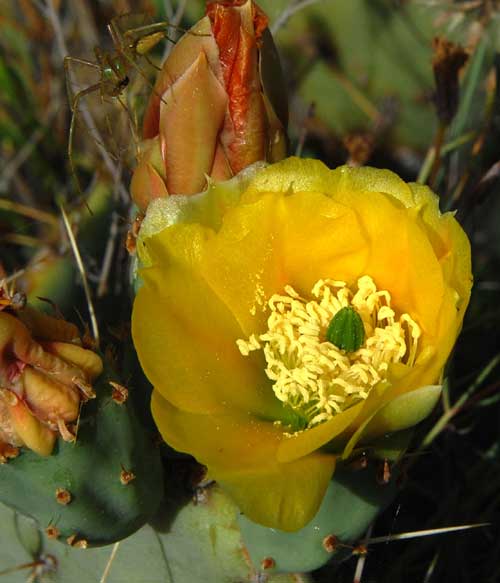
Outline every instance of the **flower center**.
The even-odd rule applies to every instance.
[[[418,324],[406,312],[398,316],[391,307],[391,294],[385,290],[379,290],[370,276],[358,278],[356,289],[351,289],[344,281],[320,280],[314,285],[311,294],[314,299],[308,300],[302,297],[289,285],[285,286],[284,294],[274,294],[268,301],[270,312],[267,331],[260,335],[252,334],[248,340],[238,339],[237,344],[242,355],[247,356],[251,351],[263,350],[267,365],[265,371],[271,381],[277,398],[292,408],[304,421],[305,427],[312,427],[327,420],[368,397],[371,389],[379,382],[386,378],[389,364],[394,363],[414,364],[421,330]]]

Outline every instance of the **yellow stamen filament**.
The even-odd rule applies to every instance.
[[[251,335],[248,340],[237,340],[238,349],[245,356],[256,350],[263,350],[267,364],[265,372],[273,382],[273,389],[277,398],[290,406],[305,418],[309,427],[322,423],[338,413],[367,398],[370,391],[375,385],[386,378],[389,363],[402,363],[412,367],[416,358],[421,330],[417,323],[406,313],[397,316],[391,305],[391,294],[385,290],[378,290],[371,277],[363,276],[357,280],[357,289],[353,290],[343,281],[319,280],[314,286],[311,293],[314,299],[308,300],[302,297],[290,286],[285,286],[284,294],[275,294],[267,301],[270,312],[267,331],[260,335]],[[361,317],[365,330],[365,342],[356,352],[347,353],[325,339],[325,335],[329,324],[334,315],[344,307],[353,307]]]

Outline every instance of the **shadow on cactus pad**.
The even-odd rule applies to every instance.
[[[117,381],[117,376],[106,369],[94,386],[97,397],[83,407],[79,423],[77,442],[73,444],[59,441],[50,457],[42,457],[30,451],[22,450],[19,456],[0,467],[0,501],[26,515],[36,519],[40,527],[62,541],[81,546],[104,545],[125,538],[140,528],[152,515],[158,507],[163,491],[163,478],[159,450],[154,446],[151,431],[141,424],[130,401],[120,403],[112,398],[113,389],[108,381]]]

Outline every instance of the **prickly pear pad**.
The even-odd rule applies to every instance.
[[[114,388],[108,383],[119,378],[106,368],[95,386],[96,398],[82,409],[76,442],[72,444],[59,440],[51,456],[43,458],[33,452],[23,450],[17,458],[0,466],[0,501],[37,520],[41,528],[55,527],[60,541],[69,539],[73,545],[104,545],[124,538],[136,531],[149,519],[157,508],[163,492],[163,478],[158,448],[153,446],[152,437],[139,421],[130,402],[116,403],[112,397]]]

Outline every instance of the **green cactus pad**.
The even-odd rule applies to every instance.
[[[311,571],[324,565],[331,559],[341,560],[346,557],[346,551],[342,548],[330,554],[323,545],[324,538],[332,535],[341,543],[350,543],[360,538],[377,515],[394,497],[396,489],[393,479],[389,484],[382,485],[377,482],[373,466],[362,470],[353,470],[346,467],[337,469],[333,479],[330,483],[322,503],[315,517],[302,529],[294,533],[285,532],[261,526],[241,515],[238,520],[241,529],[242,537],[254,565],[259,565],[264,558],[271,557],[275,563],[275,571],[280,572]]]
[[[253,567],[243,546],[236,521],[237,509],[233,502],[215,485],[200,494],[196,501],[191,500],[179,506],[179,497],[169,499],[159,513],[162,519],[161,524],[146,525],[133,535],[117,544],[99,548],[79,549],[63,546],[48,538],[39,531],[35,522],[23,517],[16,517],[15,512],[0,504],[0,521],[4,526],[0,557],[1,568],[11,568],[34,560],[55,559],[56,566],[53,571],[46,573],[46,580],[52,583],[66,583],[70,581],[81,581],[87,583],[98,583],[103,580],[106,572],[106,583],[123,583],[127,581],[141,583],[256,583],[260,581],[268,583],[308,583],[312,581],[307,574],[271,574],[267,577]],[[26,581],[28,570],[10,572],[9,583],[22,583]]]
[[[97,397],[82,408],[77,441],[73,444],[59,440],[52,455],[48,457],[41,457],[32,451],[22,450],[20,456],[0,467],[0,501],[35,519],[42,530],[52,524],[59,530],[62,542],[72,535],[76,535],[76,540],[85,540],[90,545],[101,545],[122,539],[140,528],[151,516],[158,506],[163,492],[163,476],[158,448],[153,447],[150,432],[141,424],[128,401],[120,405],[112,401],[109,380],[118,381],[116,376],[106,370],[94,386]],[[56,500],[56,489],[67,490],[71,495],[71,503],[64,505]],[[120,480],[122,470],[133,472],[136,478],[125,485]]]

